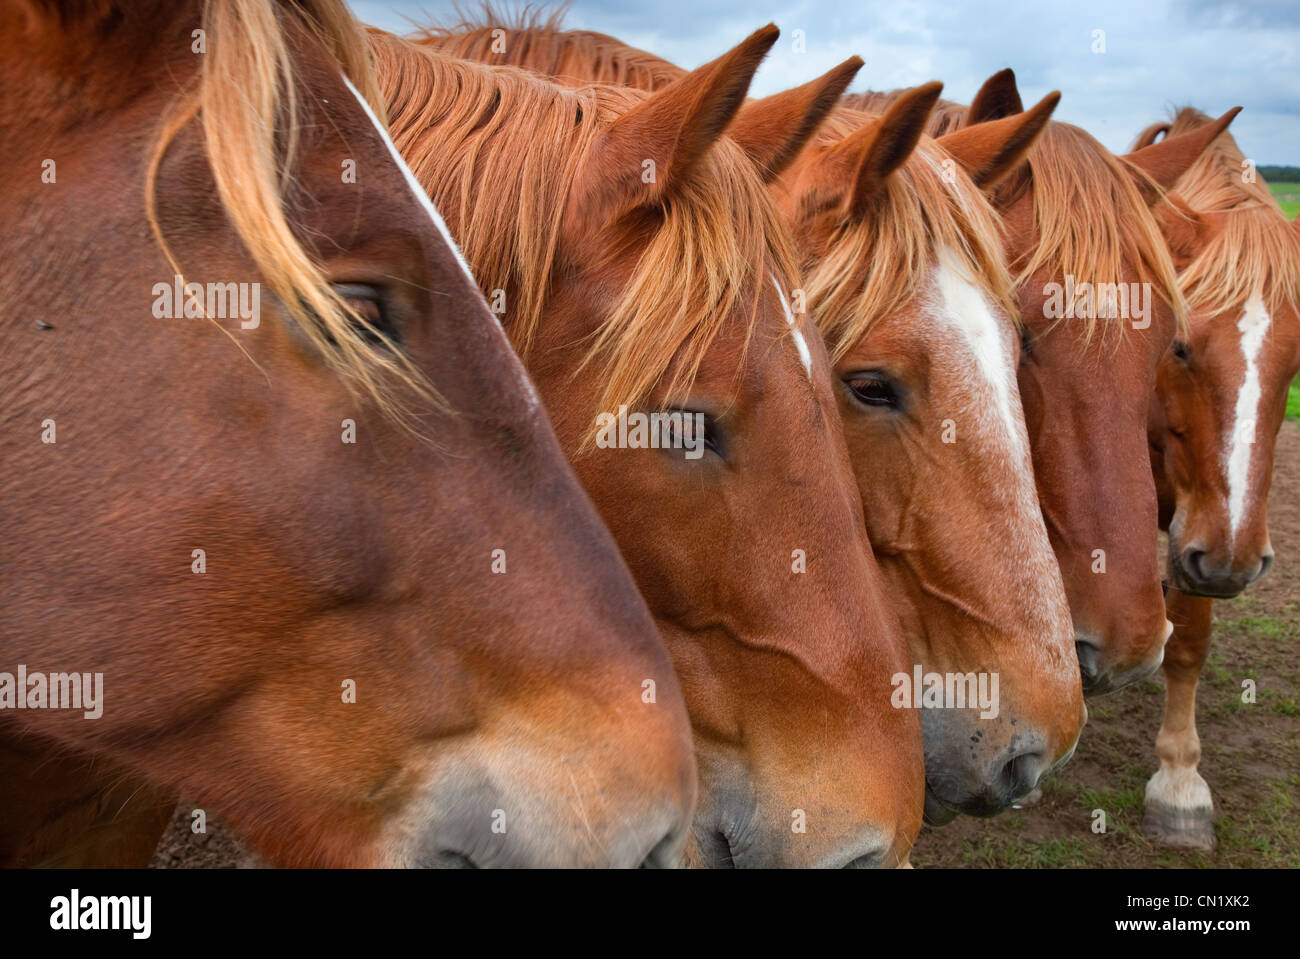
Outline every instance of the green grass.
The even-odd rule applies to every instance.
[[[1293,697],[1277,697],[1271,702],[1271,707],[1274,713],[1285,716],[1300,716],[1300,697],[1291,696]]]
[[[1101,808],[1109,816],[1119,809],[1138,810],[1142,808],[1145,792],[1145,785],[1139,785],[1130,788],[1115,790],[1102,790],[1085,788],[1078,791],[1077,798],[1085,808],[1094,809]]]
[[[1300,183],[1269,183],[1270,189],[1282,208],[1286,216],[1290,219],[1295,219],[1300,210]]]
[[[1286,418],[1293,420],[1300,421],[1300,377],[1298,377],[1291,385],[1288,393],[1286,411]]]

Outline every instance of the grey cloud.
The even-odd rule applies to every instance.
[[[1064,94],[1057,117],[1084,127],[1114,151],[1124,151],[1142,126],[1164,117],[1172,105],[1192,104],[1214,115],[1238,103],[1246,108],[1231,128],[1244,152],[1261,164],[1300,164],[1300,4],[1293,0],[1252,0],[1247,4],[1214,0],[1106,0],[1058,5],[1026,0],[984,0],[957,4],[926,0],[844,3],[840,0],[805,0],[775,4],[698,0],[633,3],[612,0],[574,0],[566,21],[572,27],[604,31],[690,68],[713,58],[771,19],[784,33],[756,78],[753,91],[761,95],[801,83],[855,53],[867,61],[854,89],[886,89],[940,79],[949,98],[968,101],[985,77],[1006,65],[1014,68],[1027,102],[1057,88]],[[365,21],[400,32],[408,28],[409,20],[456,19],[451,3],[444,0],[354,0],[352,9]],[[795,54],[790,43],[795,30],[804,30],[807,51]],[[1105,30],[1106,53],[1092,52],[1094,30]]]

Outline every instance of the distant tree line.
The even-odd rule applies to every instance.
[[[1257,166],[1257,171],[1266,181],[1284,183],[1295,183],[1300,182],[1300,167],[1292,166],[1261,166]]]

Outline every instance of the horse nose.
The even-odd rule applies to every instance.
[[[1007,808],[1033,790],[1048,766],[1043,748],[1037,744],[1011,752],[988,767],[978,792],[955,804],[957,809],[968,815],[983,817],[992,816]]]
[[[1089,639],[1076,639],[1076,652],[1080,667],[1081,683],[1085,696],[1095,696],[1112,692],[1149,677],[1163,664],[1164,646],[1172,632],[1173,625],[1166,618],[1162,623],[1159,645],[1153,645],[1143,632],[1144,640],[1139,644],[1142,649],[1154,648],[1155,653],[1140,660],[1132,658],[1116,662],[1112,658],[1103,666],[1101,650],[1098,645]]]
[[[1231,557],[1217,561],[1201,543],[1194,543],[1183,549],[1178,555],[1178,564],[1181,582],[1175,583],[1189,593],[1220,598],[1232,598],[1265,575],[1271,566],[1273,557],[1271,549],[1262,550],[1254,560],[1246,563],[1236,561]]]
[[[993,816],[1033,790],[1056,756],[1047,731],[1030,729],[1021,721],[1008,744],[980,758],[965,748],[953,751],[944,743],[926,754],[927,783],[926,800],[926,816],[931,822],[940,823],[949,818],[945,810],[980,817]]]

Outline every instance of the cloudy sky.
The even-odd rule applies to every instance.
[[[967,103],[988,75],[1006,66],[1014,68],[1026,105],[1055,88],[1064,94],[1055,117],[1087,128],[1114,152],[1125,151],[1140,128],[1165,116],[1172,105],[1190,104],[1215,115],[1237,104],[1246,107],[1231,128],[1245,154],[1260,164],[1300,165],[1300,0],[1086,0],[959,0],[955,3],[921,0],[573,0],[566,21],[569,26],[606,32],[689,68],[710,60],[770,19],[783,33],[755,80],[753,91],[761,95],[801,83],[856,53],[867,62],[852,89],[890,89],[936,79],[946,82],[945,96]],[[363,21],[401,33],[411,21],[456,20],[451,0],[348,0]],[[793,51],[795,30],[803,30],[805,52]],[[1093,52],[1096,31],[1104,31],[1104,52]]]

